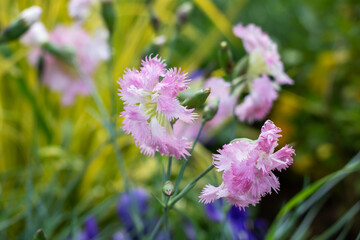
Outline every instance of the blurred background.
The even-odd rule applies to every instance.
[[[276,42],[287,73],[296,84],[283,87],[268,118],[283,130],[279,146],[292,142],[296,152],[293,165],[286,171],[278,174],[281,184],[281,192],[264,197],[257,207],[248,209],[249,219],[263,219],[265,230],[269,227],[282,206],[297,193],[309,184],[342,168],[356,155],[360,147],[360,3],[355,0],[319,1],[303,0],[252,1],[236,0],[199,0],[189,1],[193,8],[180,28],[177,10],[184,1],[158,0],[150,1],[115,0],[116,24],[111,46],[113,54],[113,69],[110,73],[114,84],[127,67],[138,67],[143,56],[151,52],[159,53],[167,62],[168,66],[178,66],[191,74],[199,70],[206,72],[207,76],[223,76],[217,58],[219,42],[225,40],[229,42],[235,60],[239,60],[245,53],[241,40],[232,35],[232,26],[239,22],[257,24]],[[91,216],[97,220],[100,231],[99,239],[110,239],[113,234],[125,226],[117,216],[116,204],[123,191],[122,179],[107,132],[102,123],[97,109],[91,97],[77,97],[74,106],[65,107],[60,104],[60,96],[39,83],[36,69],[27,62],[28,48],[17,41],[0,47],[0,239],[30,239],[37,229],[43,228],[50,239],[65,239],[84,228],[84,222]],[[141,155],[131,137],[120,132],[121,120],[118,116],[123,106],[118,96],[113,117],[117,124],[118,135],[117,142],[122,152],[132,187],[146,188],[149,195],[147,216],[161,215],[161,207],[150,194],[161,195],[161,171],[158,160]],[[309,238],[323,232],[343,216],[360,198],[360,178],[358,174],[349,174],[322,196],[323,202],[306,230]],[[195,239],[207,239],[210,233],[221,238],[222,225],[209,220],[197,197],[204,185],[209,181],[215,184],[220,175],[212,173],[195,187],[190,195],[178,203],[176,211],[170,213],[174,239],[192,238],[184,230],[190,224],[195,232]],[[59,24],[70,25],[75,24],[68,14],[67,1],[27,0],[1,0],[0,5],[0,30],[10,23],[20,11],[35,4],[43,8],[42,21],[49,31]],[[215,138],[197,146],[186,172],[184,185],[205,169],[211,162],[211,153],[231,140],[231,129],[226,124]],[[106,106],[111,109],[111,99],[118,91],[109,92],[108,69],[104,62],[96,71],[94,77],[96,86]],[[83,26],[91,35],[98,27],[104,27],[99,4],[94,4]],[[262,122],[256,122],[251,125],[238,123],[236,137],[257,138]],[[355,239],[360,228],[360,219],[357,207],[355,217],[347,218],[349,225],[347,232],[349,239]],[[174,180],[179,170],[180,162],[174,162],[172,173]],[[159,44],[159,36],[167,40]]]

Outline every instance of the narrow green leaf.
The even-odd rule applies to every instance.
[[[319,236],[314,239],[315,240],[324,240],[329,239],[336,233],[346,224],[359,212],[360,208],[360,201],[359,201],[350,209],[349,209],[345,215],[344,215],[334,224]]]

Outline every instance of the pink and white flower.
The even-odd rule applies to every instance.
[[[268,76],[262,74],[262,76],[253,80],[253,84],[251,92],[245,97],[242,103],[236,106],[235,113],[241,121],[246,121],[251,123],[256,120],[260,120],[264,119],[271,109],[274,101],[279,97],[271,81]]]
[[[294,149],[287,145],[274,153],[280,135],[281,129],[275,126],[273,122],[267,120],[263,126],[259,137],[256,141],[246,140],[241,140],[225,145],[218,151],[219,154],[213,154],[213,163],[219,172],[223,171],[223,183],[217,187],[210,185],[205,186],[200,197],[200,201],[206,203],[210,203],[220,198],[226,198],[228,202],[241,208],[245,208],[250,204],[254,206],[260,201],[263,196],[271,193],[272,189],[276,192],[279,190],[280,184],[278,178],[274,175],[273,170],[281,171],[291,165],[293,161],[292,157],[295,153]]]
[[[276,43],[273,42],[266,33],[262,32],[261,28],[253,24],[250,24],[244,27],[241,23],[232,28],[235,35],[243,40],[244,47],[247,52],[250,56],[250,60],[249,73],[252,77],[256,77],[262,74],[266,74],[270,75],[274,77],[276,82],[280,84],[293,84],[293,80],[284,72],[284,67],[282,62],[281,62]]]
[[[124,110],[120,116],[124,118],[122,127],[127,134],[131,134],[134,138],[136,145],[140,147],[142,153],[152,156],[157,151],[165,155],[173,156],[179,159],[189,154],[186,149],[190,148],[190,142],[185,138],[179,138],[174,135],[171,126],[171,121],[176,120],[191,123],[197,114],[192,113],[194,109],[188,109],[180,104],[179,100],[176,97],[179,91],[187,89],[187,82],[188,84],[187,74],[176,68],[166,69],[166,65],[163,60],[157,56],[153,57],[149,56],[142,60],[142,66],[139,71],[135,69],[131,70],[127,69],[119,82],[121,90],[119,94],[125,105]]]
[[[73,104],[76,95],[88,95],[90,90],[86,81],[92,81],[91,77],[94,71],[100,62],[109,58],[110,52],[106,41],[107,37],[107,34],[99,33],[94,37],[89,36],[87,32],[79,26],[66,27],[64,26],[57,26],[49,35],[49,42],[61,47],[65,47],[70,49],[75,52],[77,64],[78,62],[79,72],[73,67],[42,50],[40,45],[36,47],[30,52],[29,61],[34,65],[36,65],[40,56],[43,56],[44,62],[44,67],[42,75],[43,83],[51,89],[62,93],[62,105],[69,105]],[[36,39],[40,36],[31,36],[27,35],[24,40],[30,44],[42,44]],[[29,34],[38,34],[39,31],[43,32],[43,28],[39,28],[37,31],[30,29]]]

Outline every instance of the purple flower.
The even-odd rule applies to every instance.
[[[227,221],[229,224],[231,228],[231,229],[235,236],[239,233],[248,232],[247,226],[246,223],[247,219],[247,215],[246,211],[235,206],[231,206],[231,207],[227,215]]]
[[[224,219],[225,215],[223,211],[223,204],[222,199],[219,199],[215,201],[205,205],[204,207],[205,211],[205,213],[209,219],[215,222],[220,222]]]
[[[281,129],[275,126],[273,122],[267,120],[263,126],[259,137],[256,141],[248,140],[239,140],[223,146],[223,149],[218,150],[219,154],[213,154],[214,161],[213,162],[218,171],[223,171],[223,183],[217,187],[210,185],[205,186],[200,197],[200,202],[209,203],[220,198],[226,198],[229,203],[235,205],[240,208],[244,208],[251,204],[255,206],[263,196],[271,192],[272,189],[278,192],[280,184],[278,178],[274,175],[273,170],[277,169],[279,171],[288,167],[293,161],[292,157],[295,153],[294,149],[287,145],[275,152],[274,151],[277,144]]]
[[[85,221],[85,229],[84,231],[88,240],[90,240],[95,239],[98,234],[98,227],[96,219],[92,216],[89,216]]]
[[[133,229],[134,225],[135,224],[132,216],[133,212],[138,213],[140,217],[144,216],[147,210],[148,206],[148,194],[145,189],[140,188],[136,188],[138,189],[131,189],[129,193],[123,193],[120,198],[118,202],[117,209],[118,216],[121,220],[125,226],[127,230],[129,230]]]
[[[150,56],[142,61],[142,66],[140,71],[127,69],[124,75],[119,81],[120,87],[120,95],[125,104],[124,109],[120,116],[124,118],[122,127],[127,134],[131,134],[134,138],[136,145],[140,147],[142,153],[153,156],[156,151],[166,155],[173,156],[179,159],[189,154],[187,150],[190,146],[190,142],[184,138],[179,138],[174,135],[171,126],[171,121],[178,119],[177,121],[192,122],[196,114],[192,113],[193,109],[188,109],[180,104],[179,100],[176,97],[179,91],[187,89],[188,80],[185,73],[182,73],[180,69],[175,68],[169,69],[165,68],[166,64],[157,56],[152,58]]]
[[[129,235],[126,231],[119,231],[117,232],[112,236],[112,240],[129,240],[131,239]]]
[[[99,234],[97,222],[95,218],[96,217],[90,216],[88,217],[87,217],[84,224],[84,228],[82,231],[78,232],[75,235],[75,239],[73,240],[95,240],[98,235]],[[67,240],[72,240],[72,238],[68,236]]]

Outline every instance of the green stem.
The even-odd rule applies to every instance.
[[[166,180],[170,180],[171,172],[172,161],[172,157],[170,155],[168,161],[168,166],[167,171]]]
[[[167,60],[167,64],[168,63],[170,67],[171,65],[171,63],[173,54],[177,40],[179,34],[179,30],[180,29],[176,28],[173,35],[172,34],[172,38],[170,44]]]
[[[164,211],[165,225],[165,229],[166,239],[170,239],[170,235],[169,220],[169,216],[168,218],[169,212],[169,208],[165,207]]]
[[[174,194],[176,194],[178,191],[179,185],[181,181],[186,167],[194,149],[198,141],[203,128],[205,124],[205,121],[202,121],[201,125],[195,140],[190,151],[189,150],[189,155],[184,161],[183,159],[182,165],[180,170],[179,175],[176,180],[175,186],[175,190]]]
[[[198,181],[214,168],[214,165],[211,165],[196,178],[190,183],[177,195],[170,201],[169,206],[168,208],[171,209],[176,203],[177,202],[183,197],[195,186]]]
[[[129,185],[128,176],[127,176],[123,157],[121,152],[117,144],[115,134],[115,125],[112,123],[111,118],[108,113],[103,102],[102,101],[98,92],[91,80],[88,77],[81,69],[82,68],[77,67],[79,73],[83,78],[85,83],[86,83],[90,90],[93,99],[96,105],[100,112],[102,118],[103,124],[107,130],[109,134],[113,147],[116,159],[120,169],[122,176],[124,184],[124,188],[126,192],[129,192]]]
[[[158,221],[156,225],[150,235],[149,240],[153,240],[155,237],[155,236],[164,220],[164,216],[161,216],[161,217]]]

